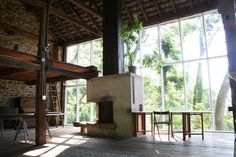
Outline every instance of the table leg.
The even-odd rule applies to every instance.
[[[182,113],[182,122],[183,136],[183,141],[187,140],[186,139],[186,114],[184,113]]]
[[[153,131],[154,127],[153,118],[153,113],[151,113],[151,134],[153,137],[154,139],[154,129]]]
[[[46,123],[45,121],[47,132],[48,130],[49,137],[52,138],[52,136],[50,132],[49,127],[47,120],[46,118]]]
[[[136,114],[137,113],[133,113],[133,118],[134,130],[133,129],[134,133],[134,136],[137,136],[137,124],[138,118]]]
[[[191,118],[190,113],[185,114],[187,115],[187,120],[186,118],[187,122],[188,129],[187,132],[189,137],[191,137]]]
[[[202,136],[202,140],[204,140],[204,130],[203,117],[203,113],[201,113],[201,124]]]
[[[146,118],[145,113],[140,114],[143,116],[141,116],[142,120],[142,126],[143,134],[146,134]]]

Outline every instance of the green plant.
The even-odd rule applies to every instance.
[[[142,23],[143,22],[139,21],[138,14],[133,14],[133,20],[131,21],[127,21],[122,24],[122,29],[120,33],[120,35],[124,42],[126,47],[126,52],[125,57],[127,56],[129,60],[129,65],[132,66],[136,57],[137,51],[136,53],[137,46],[139,39],[139,32],[143,27]]]

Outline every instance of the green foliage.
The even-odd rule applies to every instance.
[[[163,38],[161,41],[161,47],[164,54],[166,58],[170,58],[169,57],[173,59],[174,60],[179,60],[179,55],[177,54],[179,54],[174,46],[174,44],[170,37],[165,37],[167,38]]]
[[[154,54],[152,56],[148,55],[145,55],[143,61],[144,66],[147,67],[148,67],[156,71],[157,71],[158,74],[160,74],[162,66],[163,66],[163,62],[161,56],[161,54],[155,51],[154,50]]]
[[[136,57],[137,51],[136,53],[137,46],[139,39],[139,32],[143,27],[142,23],[143,22],[139,21],[138,14],[133,14],[133,21],[127,21],[122,24],[122,29],[120,33],[120,35],[124,42],[126,47],[126,55],[129,59],[129,64],[132,65]],[[133,49],[131,48],[135,46],[135,49]]]

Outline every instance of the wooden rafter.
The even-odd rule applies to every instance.
[[[102,20],[102,15],[101,15],[97,12],[93,10],[84,4],[79,0],[66,0],[78,7],[82,9],[86,12],[96,17],[100,20]]]
[[[156,8],[159,16],[160,16],[161,18],[162,14],[160,10],[159,3],[158,5],[157,0],[153,0]]]
[[[176,13],[176,8],[174,2],[174,0],[170,0],[172,7],[175,13]]]
[[[148,21],[148,17],[147,16],[141,3],[143,3],[139,0],[137,0],[137,2],[139,6],[139,8],[140,8],[142,13],[143,13],[145,20]]]
[[[90,14],[87,14],[88,17],[98,31],[102,31],[101,30],[93,18]]]
[[[73,7],[71,3],[66,2],[67,5],[70,9],[76,16],[77,19],[78,17],[79,21],[82,21],[83,22],[81,17],[80,16],[77,12],[77,10]],[[89,35],[91,35],[91,33],[90,32],[86,30]]]
[[[144,21],[143,24],[145,26],[147,26],[168,21],[184,17],[189,16],[203,12],[210,10],[216,9],[218,6],[216,1],[215,3],[211,3],[207,5],[203,5],[199,4],[195,5],[192,9],[188,8],[187,8],[183,10],[179,10],[178,12],[171,14],[166,14],[164,15],[163,13],[162,17],[157,16],[155,17],[151,17],[153,18],[148,21]]]
[[[67,41],[61,34],[57,27],[55,26],[53,22],[54,22],[54,20],[50,20],[50,25],[54,31],[58,34],[61,39],[65,42]]]
[[[79,37],[82,38],[82,36],[81,36],[79,31],[76,26],[72,24],[73,29],[74,29]]]
[[[98,13],[99,9],[99,8],[94,0],[89,1],[91,2],[91,5],[92,3],[94,7],[95,7]]]
[[[130,21],[132,20],[132,16],[129,11],[126,4],[126,0],[123,0],[122,3],[123,8],[124,8],[126,13],[127,13],[128,16]]]
[[[103,33],[99,32],[86,24],[81,21],[80,21],[77,19],[72,18],[72,17],[67,14],[62,10],[54,7],[51,7],[50,9],[50,13],[62,19],[67,21],[80,27],[84,29],[97,36],[101,37]],[[41,1],[22,0],[25,3],[35,7],[43,7],[44,5],[45,4]]]

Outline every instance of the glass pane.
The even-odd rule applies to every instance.
[[[204,14],[206,33],[207,44],[208,50],[208,56],[211,57],[215,56],[226,55],[227,54],[225,36],[224,29],[220,14],[217,13],[217,11],[211,11],[213,12],[208,12]]]
[[[228,68],[228,64],[226,56],[225,58],[223,58],[213,59],[209,60],[210,69],[211,87],[212,101],[213,105],[213,109],[215,112],[215,116],[214,114],[215,120],[215,129],[218,130],[227,130],[233,131],[233,126],[232,122],[233,122],[232,116],[233,115],[228,112],[228,107],[231,106],[231,97],[230,88],[227,70]]]
[[[163,69],[163,79],[164,85],[165,99],[165,110],[176,111],[183,111],[185,110],[184,103],[184,84],[183,73],[183,69],[181,64],[177,64],[175,65],[164,66]]]
[[[73,64],[77,64],[78,55],[77,50],[78,52],[77,45],[73,45],[68,47],[67,46],[67,51],[66,62],[69,63]]]
[[[173,22],[168,24],[162,25],[160,27],[160,31],[161,47],[161,51],[163,55],[164,59],[165,62],[169,62],[180,61],[181,59],[181,53],[180,38],[179,27],[179,23],[177,22]]]
[[[203,27],[202,16],[198,16],[196,17],[188,19],[182,20],[181,21],[182,42],[183,54],[184,60],[198,59],[201,58],[206,57],[205,42]]]
[[[69,80],[67,81],[66,82],[66,86],[70,86],[75,85],[77,84],[77,80]]]
[[[185,66],[186,91],[187,106],[189,111],[211,111],[211,106],[209,103],[209,82],[207,62],[205,61],[200,61],[198,62],[194,62],[186,63]]]
[[[97,67],[99,71],[102,71],[98,74],[102,75],[103,67],[103,49],[102,40],[95,40],[97,41],[93,41],[92,44],[92,65],[96,66]]]
[[[161,95],[161,81],[160,74],[159,74],[154,70],[148,69],[150,68],[144,68],[146,69],[142,69],[144,74],[143,76],[144,88],[144,110],[147,111],[151,111],[155,110],[157,111],[161,110],[162,106]]]
[[[87,43],[79,44],[79,58],[78,65],[83,66],[90,66],[91,62],[90,61],[90,42]]]
[[[96,118],[96,114],[91,117],[91,113],[95,114],[94,103],[90,103],[87,102],[86,91],[86,86],[82,86],[80,87],[79,88],[79,121],[84,122],[90,122],[95,120]],[[93,104],[93,108],[91,105]]]
[[[154,51],[158,52],[159,51],[158,40],[158,30],[156,26],[154,27],[147,28],[142,30],[141,35],[141,52],[143,56],[148,55],[152,55]]]
[[[77,91],[76,87],[66,87],[66,98],[65,109],[66,113],[65,118],[65,124],[72,124],[76,119],[76,113],[77,97]]]

